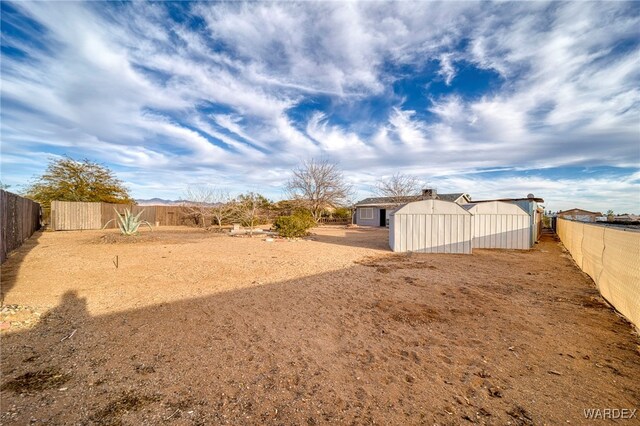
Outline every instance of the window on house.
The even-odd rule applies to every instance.
[[[361,208],[360,211],[360,219],[373,219],[374,217],[373,208]]]

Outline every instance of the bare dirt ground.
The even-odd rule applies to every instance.
[[[238,238],[186,228],[161,228],[129,244],[102,231],[37,233],[2,266],[1,424],[9,424],[261,424],[513,424],[595,424],[585,419],[583,410],[591,408],[638,408],[640,401],[640,340],[627,323],[603,302],[590,279],[580,272],[556,240],[548,236],[530,252],[475,250],[473,255],[398,255],[388,252],[386,230],[319,228],[311,241],[267,242],[260,238]],[[639,424],[637,418],[621,424]]]

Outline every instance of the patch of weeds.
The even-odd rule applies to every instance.
[[[502,398],[503,396],[502,390],[499,387],[495,386],[491,386],[489,387],[488,388],[489,396],[496,398]]]
[[[390,316],[392,320],[413,325],[417,325],[426,324],[439,321],[443,321],[438,311],[425,304],[401,301],[383,300],[376,303],[375,307]]]
[[[137,235],[128,235],[113,234],[105,234],[95,241],[95,242],[103,244],[124,244],[139,243],[159,241],[159,237],[155,235],[150,235],[145,233]]]
[[[8,390],[17,393],[27,393],[40,392],[49,389],[55,388],[67,382],[72,376],[63,373],[56,369],[50,368],[32,372],[28,372],[16,378],[9,381],[2,385],[1,390]]]
[[[512,417],[515,421],[515,425],[533,425],[534,423],[531,414],[526,410],[522,407],[516,406],[507,412],[508,415]]]
[[[487,378],[491,377],[491,374],[485,370],[484,369],[476,373],[477,376],[481,378]]]
[[[196,402],[193,398],[189,397],[186,398],[177,400],[166,403],[167,406],[174,410],[181,411],[187,411],[193,406],[197,403]],[[181,416],[178,412],[177,417]]]
[[[584,307],[586,308],[597,309],[607,309],[608,307],[605,302],[600,301],[598,298],[594,297],[582,297],[579,303]]]
[[[411,269],[419,270],[420,269],[429,269],[433,270],[438,269],[436,266],[432,265],[427,261],[421,260],[417,260],[413,255],[402,254],[404,255],[396,255],[380,257],[370,256],[364,258],[353,263],[368,267],[376,268],[377,272],[387,273],[394,270]]]
[[[148,374],[155,373],[155,369],[154,367],[149,365],[149,366],[143,364],[139,364],[134,366],[136,373],[141,374]]]
[[[131,391],[124,391],[120,397],[110,402],[102,409],[95,413],[90,417],[90,421],[93,423],[104,426],[117,426],[122,424],[121,416],[127,412],[136,411],[150,402],[158,401],[157,397],[138,395]]]

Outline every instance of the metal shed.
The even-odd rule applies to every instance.
[[[473,230],[473,248],[510,249],[528,249],[532,248],[531,239],[531,226],[530,215],[516,204],[498,201],[493,201],[474,204],[470,204],[463,206],[472,214]]]
[[[395,252],[455,253],[470,254],[472,249],[472,215],[459,205],[453,202],[438,200],[424,200],[406,204],[392,214],[390,220],[389,241],[391,249]]]

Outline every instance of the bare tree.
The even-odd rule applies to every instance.
[[[231,218],[232,217],[236,207],[234,202],[229,194],[229,192],[221,189],[215,189],[213,192],[213,204],[211,208],[211,215],[213,219],[217,224],[220,229],[222,226],[223,222]]]
[[[416,177],[411,175],[396,173],[390,177],[381,179],[376,183],[376,193],[384,197],[390,197],[393,201],[400,202],[404,201],[406,197],[419,195],[423,184],[423,182]]]
[[[301,166],[293,170],[293,175],[287,184],[286,191],[291,198],[310,211],[315,221],[318,222],[324,209],[341,205],[348,199],[352,189],[350,185],[346,182],[342,172],[335,163],[332,163],[327,160],[312,160],[304,162]]]
[[[214,186],[202,185],[188,187],[183,196],[184,201],[181,206],[186,215],[194,219],[196,225],[204,227],[214,221],[220,228],[225,220],[229,219],[233,215],[234,208],[232,200],[228,192]]]
[[[234,217],[244,225],[250,227],[249,234],[253,236],[253,227],[258,224],[263,217],[268,209],[270,204],[269,200],[260,194],[253,192],[248,192],[248,193],[240,195],[235,202]]]
[[[213,216],[212,208],[215,201],[215,188],[205,185],[199,185],[197,186],[189,186],[185,191],[183,198],[184,200],[181,205],[183,212],[188,216],[192,218],[197,226],[206,227],[208,219],[210,221]]]

